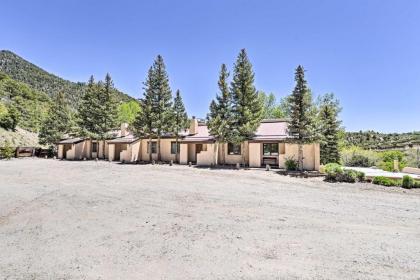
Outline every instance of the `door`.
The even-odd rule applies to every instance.
[[[201,144],[196,144],[196,154],[200,153],[203,149],[203,145]]]

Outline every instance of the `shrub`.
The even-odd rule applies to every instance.
[[[298,169],[298,161],[293,158],[294,157],[288,157],[290,158],[286,158],[285,162],[286,170],[293,171],[299,170]]]
[[[329,163],[324,166],[324,170],[326,174],[326,178],[324,178],[328,181],[337,181],[337,179],[339,176],[339,175],[343,173],[343,167],[340,165],[336,163]]]
[[[0,150],[0,154],[1,158],[7,159],[8,160],[15,156],[15,149],[11,147],[10,143],[7,140],[2,148]]]
[[[345,148],[341,150],[341,159],[343,166],[364,167],[370,167],[376,165],[379,159],[379,153],[374,151],[369,150],[365,150],[359,147],[354,146],[352,147]]]
[[[420,188],[420,181],[414,181],[413,189],[414,188]]]
[[[382,176],[377,176],[372,180],[373,184],[381,185],[386,186],[399,186],[400,184],[399,180],[396,180],[392,179]]]
[[[406,165],[406,161],[404,153],[400,151],[385,151],[380,154],[381,161],[380,161],[379,165],[383,170],[390,171],[397,171],[395,170],[394,169],[394,160],[398,160],[399,166],[399,170],[402,170]]]
[[[358,177],[356,171],[348,169],[347,169],[342,172],[343,173],[338,174],[337,182],[338,181],[343,182],[354,183],[356,182]]]
[[[410,176],[407,175],[403,176],[401,187],[409,189],[415,186],[415,184],[414,179]]]

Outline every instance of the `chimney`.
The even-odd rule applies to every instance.
[[[129,134],[128,129],[128,123],[122,123],[121,125],[121,129],[120,131],[121,137],[124,137],[128,135]]]
[[[194,117],[196,116],[192,116],[191,122],[190,125],[189,133],[192,134],[197,134],[198,132],[198,122],[196,118]]]

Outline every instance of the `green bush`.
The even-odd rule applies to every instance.
[[[357,171],[349,169],[344,169],[341,165],[334,163],[330,163],[326,165],[323,168],[326,175],[325,181],[338,182],[346,182],[350,183],[361,182],[365,181],[365,174],[362,172]]]
[[[349,159],[346,164],[346,166],[355,167],[371,167],[371,166],[375,165],[375,163],[371,161],[368,157],[363,155],[358,155],[356,154],[349,158]]]
[[[399,170],[401,170],[406,166],[406,162],[405,155],[403,152],[399,151],[385,151],[380,154],[381,162],[380,160],[379,167],[382,169],[386,171],[396,171],[398,170],[394,170],[394,160],[398,160],[399,166]]]
[[[413,189],[414,188],[420,188],[420,181],[414,181]]]
[[[356,171],[348,169],[346,169],[340,174],[338,174],[337,182],[338,181],[342,182],[355,183],[357,180],[358,176]]]
[[[299,170],[298,169],[298,161],[293,158],[294,157],[288,157],[290,158],[286,158],[285,162],[286,170],[293,171]]]
[[[341,161],[344,166],[363,167],[370,167],[376,165],[379,159],[379,153],[374,151],[369,150],[365,150],[359,147],[353,146],[352,147],[348,147],[343,149],[340,151],[341,157]]]
[[[324,171],[326,174],[326,178],[324,178],[328,181],[337,181],[337,179],[339,176],[339,175],[343,173],[343,170],[342,166],[336,163],[329,163],[324,166]]]
[[[386,186],[400,186],[400,182],[401,181],[392,179],[382,176],[377,176],[372,180],[373,184],[381,185]]]
[[[7,140],[4,145],[0,150],[0,158],[3,158],[9,160],[13,157],[14,157],[15,153],[15,149],[11,147],[10,143]]]
[[[407,175],[403,176],[401,187],[402,186],[404,188],[411,189],[409,188],[415,187],[415,183],[413,178],[410,176]]]

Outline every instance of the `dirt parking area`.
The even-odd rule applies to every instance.
[[[381,187],[367,184],[329,184],[317,179],[296,179],[261,170],[215,170],[192,168],[186,166],[128,165],[95,161],[77,162],[37,159],[22,159],[9,161],[0,161],[0,279],[420,279],[420,190],[408,190]]]

